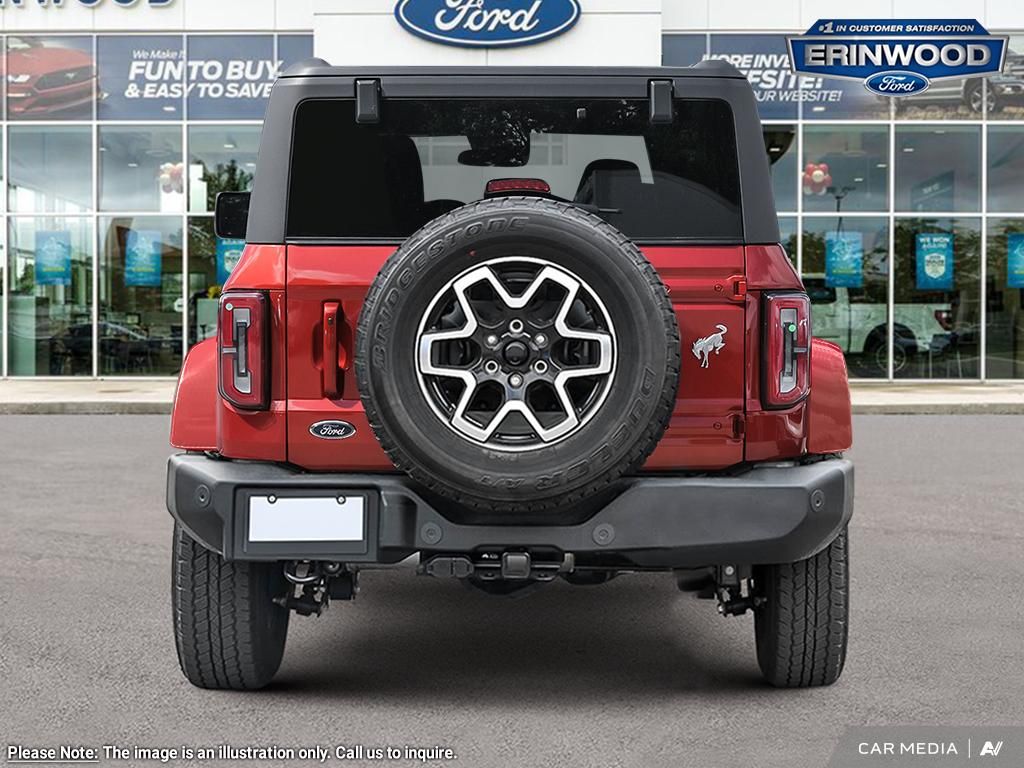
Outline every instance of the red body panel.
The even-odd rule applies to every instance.
[[[214,450],[217,445],[217,413],[219,405],[217,374],[217,340],[211,338],[201,342],[191,349],[185,360],[175,393],[171,422],[170,443],[180,449],[194,451]]]
[[[722,468],[743,460],[743,439],[739,427],[743,412],[745,353],[743,276],[744,272],[744,253],[741,247],[662,247],[643,250],[669,289],[680,331],[682,359],[679,392],[667,432],[644,467],[649,470],[665,470],[683,468]],[[692,351],[692,342],[715,331],[717,323],[726,326],[725,346],[704,369]]]
[[[852,447],[852,411],[846,364],[841,348],[829,342],[816,339],[812,341],[811,358],[811,369],[812,385],[808,403],[808,452],[816,454],[839,453]]]
[[[263,290],[284,289],[286,285],[286,247],[277,245],[247,245],[242,255],[225,284],[223,290]]]
[[[669,247],[645,249],[645,254],[658,270],[669,289],[683,340],[682,376],[675,411],[664,439],[646,464],[646,469],[722,468],[743,460],[743,439],[736,426],[743,413],[745,351],[743,333],[744,299],[742,293],[744,255],[742,247]],[[339,301],[343,318],[339,335],[342,348],[349,349],[366,291],[393,250],[389,247],[297,246],[288,246],[287,267],[288,301],[288,461],[310,469],[338,468],[387,471],[394,468],[366,424],[348,353],[339,352],[342,400],[325,399],[322,341],[323,304]],[[714,332],[718,323],[732,329],[725,346],[706,369],[691,352],[692,341]],[[310,425],[325,419],[344,419],[356,427],[356,437],[340,441],[324,441],[309,433]]]
[[[179,384],[172,423],[172,444],[190,450],[217,449],[227,457],[289,462],[313,470],[390,471],[394,468],[369,429],[359,397],[351,354],[358,319],[366,293],[393,246],[291,246],[249,246],[224,289],[266,289],[271,301],[271,408],[261,413],[237,411],[217,396],[216,342],[202,342],[188,355]],[[842,351],[816,339],[812,347],[812,387],[810,399],[788,410],[764,410],[760,400],[761,342],[760,291],[801,289],[801,282],[779,246],[645,247],[645,254],[664,280],[675,309],[681,336],[682,372],[674,412],[665,436],[644,467],[648,470],[717,469],[748,461],[794,458],[806,454],[844,451],[851,443],[849,393]],[[324,308],[337,303],[337,371],[324,370]],[[714,332],[719,323],[727,328],[724,346],[705,369],[691,348],[695,340]],[[357,428],[354,438],[324,441],[310,434],[310,425],[328,419],[343,419]],[[326,398],[327,380],[336,375],[338,398]]]

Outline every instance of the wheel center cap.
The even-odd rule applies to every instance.
[[[517,341],[509,342],[504,348],[503,353],[504,358],[508,364],[515,366],[523,365],[529,359],[529,349],[523,342]]]

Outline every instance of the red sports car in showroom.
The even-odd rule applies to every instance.
[[[8,112],[12,119],[50,116],[60,112],[65,117],[69,111],[78,111],[88,116],[96,93],[96,67],[92,56],[89,52],[59,45],[47,45],[38,39],[13,37],[8,39],[7,63],[8,99]]]

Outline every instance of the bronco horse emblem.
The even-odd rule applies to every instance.
[[[726,326],[721,324],[716,324],[719,331],[706,337],[700,338],[693,343],[692,351],[694,356],[701,361],[701,368],[709,368],[709,356],[713,352],[716,356],[725,345],[724,336],[728,330]]]

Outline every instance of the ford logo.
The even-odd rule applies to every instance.
[[[403,27],[415,35],[442,44],[473,47],[505,47],[538,43],[566,32],[577,22],[581,12],[579,0],[400,0],[395,9],[396,18]]]
[[[930,83],[928,79],[922,75],[916,73],[904,71],[891,71],[876,74],[866,79],[864,84],[868,90],[882,96],[907,96],[921,93],[928,89]]]
[[[354,426],[346,421],[334,420],[323,421],[318,422],[310,426],[309,431],[315,437],[328,440],[343,440],[352,437],[356,434],[356,430]]]

